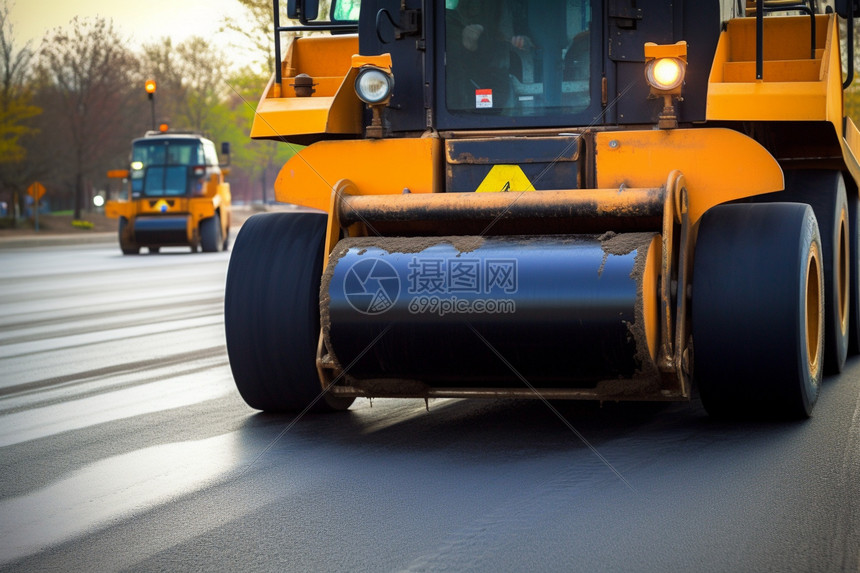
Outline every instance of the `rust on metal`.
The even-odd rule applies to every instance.
[[[617,189],[563,190],[514,193],[451,193],[388,195],[345,195],[341,197],[338,214],[342,225],[347,226],[355,222],[431,221],[453,220],[468,221],[491,221],[501,219],[554,219],[577,220],[638,218],[661,218],[664,200],[662,188],[623,188]]]
[[[688,213],[688,199],[684,175],[675,169],[667,177],[662,238],[662,280],[660,290],[660,321],[661,341],[658,362],[664,384],[673,387],[683,398],[690,398],[689,346],[688,291],[692,269],[693,232]]]

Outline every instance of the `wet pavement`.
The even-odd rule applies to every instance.
[[[235,392],[224,346],[222,314],[224,278],[230,253],[167,252],[124,258],[112,243],[28,246],[0,250],[0,570],[487,571],[860,571],[860,358],[851,358],[842,376],[826,378],[813,418],[801,423],[732,423],[709,420],[699,402],[668,404],[553,403],[558,415],[539,401],[430,401],[358,400],[347,413],[296,418],[256,413]]]

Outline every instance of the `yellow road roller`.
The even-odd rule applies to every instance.
[[[317,0],[290,0],[285,10],[292,22],[281,25],[279,1],[273,1],[277,67],[257,106],[251,137],[279,141],[297,151],[278,173],[276,199],[308,208],[299,213],[260,214],[247,221],[236,239],[226,280],[225,317],[227,348],[236,386],[249,406],[266,411],[344,410],[358,397],[573,399],[608,401],[685,401],[696,393],[713,416],[801,418],[811,415],[824,373],[838,373],[860,340],[859,130],[844,111],[843,94],[854,77],[854,19],[860,15],[860,1],[809,2],[710,0],[331,0],[322,10]]]
[[[151,253],[157,253],[163,246],[188,246],[192,251],[217,252],[228,247],[231,216],[231,199],[230,184],[224,180],[229,171],[228,164],[220,164],[214,142],[195,132],[163,131],[149,131],[144,137],[133,140],[129,168],[107,172],[109,177],[126,180],[125,198],[105,202],[105,216],[118,219],[118,235],[121,252],[126,255],[137,255],[144,246]],[[221,151],[229,157],[229,146],[225,142]]]

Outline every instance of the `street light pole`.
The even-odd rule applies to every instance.
[[[154,96],[156,89],[156,81],[150,79],[145,82],[145,89],[148,95],[151,105],[151,109],[152,131],[156,130],[155,109],[155,101]]]

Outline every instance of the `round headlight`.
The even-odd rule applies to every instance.
[[[371,104],[379,103],[390,97],[394,84],[394,78],[389,74],[378,68],[365,68],[359,72],[355,84],[355,89],[359,98],[366,103]]]
[[[684,80],[685,70],[685,65],[684,61],[678,58],[666,57],[668,58],[660,58],[650,61],[646,67],[646,78],[649,84],[654,88],[660,90],[673,90],[681,86]]]

